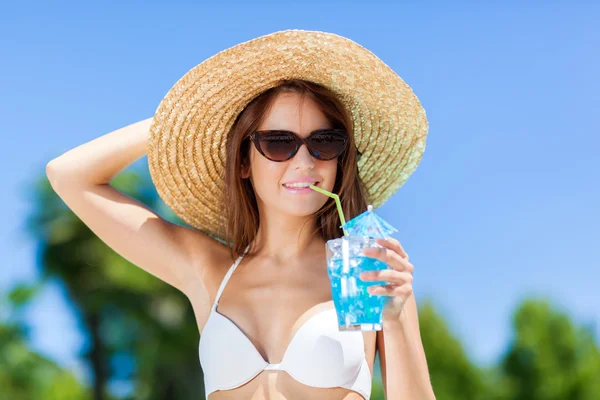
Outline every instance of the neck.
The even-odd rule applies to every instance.
[[[271,258],[277,262],[284,264],[288,261],[295,260],[304,257],[308,254],[315,254],[315,251],[324,250],[325,242],[318,233],[315,232],[317,228],[315,216],[303,217],[284,217],[270,214],[261,218],[260,225],[256,237],[254,241],[256,245],[254,248],[255,255]]]

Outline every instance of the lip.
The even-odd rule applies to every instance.
[[[301,194],[312,193],[315,191],[309,187],[303,188],[290,188],[285,186],[285,184],[300,182],[308,182],[315,181],[314,185],[317,186],[320,182],[320,181],[314,178],[306,177],[305,178],[301,178],[288,181],[281,185],[289,192],[295,194]]]
[[[284,182],[282,185],[286,184],[302,182],[316,182],[317,185],[320,181],[319,179],[311,177],[306,176],[304,177],[299,178]]]
[[[303,188],[289,188],[282,185],[284,188],[285,189],[291,193],[298,194],[308,193],[312,193],[315,191],[309,187]]]

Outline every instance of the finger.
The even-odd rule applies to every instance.
[[[369,294],[378,295],[386,295],[391,296],[392,291],[399,285],[395,285],[389,284],[387,285],[380,285],[368,286],[367,290]]]
[[[367,289],[370,294],[377,295],[389,296],[398,297],[408,297],[412,292],[412,284],[405,284],[403,285],[390,285],[372,286]]]
[[[408,255],[401,244],[398,240],[392,237],[388,237],[384,239],[380,238],[376,239],[376,243],[380,244],[380,245],[390,249],[394,251],[399,254],[402,258],[404,258],[408,260]]]
[[[397,270],[412,272],[415,268],[408,261],[407,259],[401,257],[401,255],[394,251],[390,249],[383,247],[371,247],[363,249],[363,254],[369,257],[375,258],[384,262],[390,267]]]
[[[391,283],[401,284],[413,281],[413,275],[408,272],[403,272],[395,270],[382,270],[378,271],[372,271],[364,272],[359,275],[360,279],[364,281],[383,281]]]

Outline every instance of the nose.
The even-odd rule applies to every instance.
[[[305,144],[302,144],[298,150],[297,154],[292,158],[292,166],[297,169],[310,169],[314,168],[314,159],[308,150]]]

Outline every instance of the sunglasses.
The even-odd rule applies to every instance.
[[[302,144],[306,145],[309,152],[312,156],[320,160],[331,160],[341,155],[346,148],[348,140],[348,132],[344,129],[323,129],[314,131],[306,138],[301,138],[291,131],[279,130],[255,131],[248,137],[255,145],[256,149],[265,157],[270,160],[276,162],[281,162],[286,161],[294,157]]]

